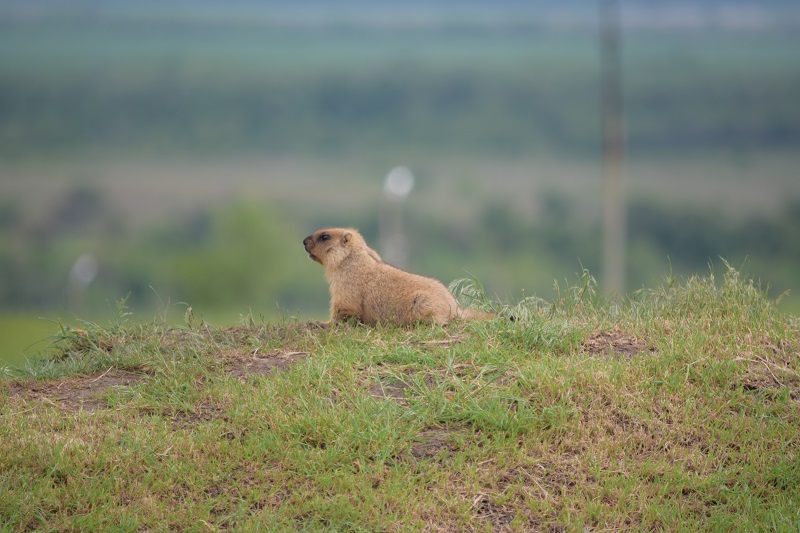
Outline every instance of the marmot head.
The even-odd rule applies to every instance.
[[[363,250],[368,249],[364,240],[357,230],[350,228],[326,228],[317,231],[303,240],[303,245],[310,258],[324,266],[328,270],[335,269],[341,262],[345,258],[355,250]]]

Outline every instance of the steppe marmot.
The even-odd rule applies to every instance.
[[[442,283],[434,279],[406,272],[383,262],[378,253],[371,249],[357,230],[349,228],[326,228],[317,231],[303,240],[304,247],[310,258],[324,267],[331,294],[330,317],[332,321],[354,318],[367,325],[384,324],[408,324],[422,322],[445,324],[456,318],[489,318],[489,314],[461,308],[455,298]]]

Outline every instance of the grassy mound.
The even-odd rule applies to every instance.
[[[0,383],[0,526],[8,530],[317,529],[357,531],[443,530],[716,529],[794,529],[800,524],[800,322],[779,312],[758,287],[730,269],[721,281],[710,276],[642,291],[616,306],[595,297],[590,277],[550,302],[529,299],[504,310],[518,319],[385,329],[341,324],[330,329],[302,323],[260,324],[250,320],[235,328],[216,328],[189,318],[185,327],[119,322],[64,327],[57,356]],[[480,298],[479,287],[461,284],[460,296]]]

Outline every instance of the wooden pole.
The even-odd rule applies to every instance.
[[[603,279],[602,291],[615,297],[623,296],[625,287],[625,206],[623,186],[624,134],[623,130],[620,45],[620,12],[618,0],[599,0],[601,71],[601,93],[603,148],[604,197]]]

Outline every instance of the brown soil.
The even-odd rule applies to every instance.
[[[457,446],[451,440],[451,435],[464,429],[458,428],[435,428],[420,432],[410,450],[411,455],[417,460],[430,459],[436,456],[441,452],[445,451],[452,452],[457,451]]]
[[[79,376],[56,381],[49,381],[27,380],[10,383],[10,397],[24,397],[38,399],[69,411],[77,411],[82,410],[91,412],[106,407],[102,397],[109,388],[116,387],[127,387],[142,380],[143,374],[125,370],[111,369],[99,374]]]
[[[410,386],[406,383],[399,380],[380,380],[377,384],[368,389],[369,394],[376,399],[392,399],[401,404],[406,404],[406,399],[405,390]]]
[[[412,344],[423,347],[439,347],[448,348],[453,345],[461,343],[463,339],[462,335],[455,334],[449,336],[442,339],[437,339],[421,341],[416,341]]]
[[[591,355],[609,357],[613,355],[630,359],[640,354],[650,354],[656,351],[634,335],[626,333],[617,328],[610,331],[598,331],[594,332],[587,337],[583,344],[583,351]]]
[[[491,524],[493,531],[503,531],[510,530],[510,524],[515,517],[516,513],[513,509],[495,504],[488,495],[481,494],[473,500],[473,508],[478,517],[485,522]]]
[[[797,358],[800,353],[800,344],[786,341],[774,342],[769,339],[760,339],[755,344],[757,350],[745,351],[736,360],[749,362],[748,370],[741,383],[745,390],[755,392],[764,397],[770,399],[778,398],[781,388],[787,388],[791,399],[795,401],[800,400],[800,373],[795,369]]]
[[[298,351],[275,351],[263,354],[259,353],[257,349],[254,353],[245,353],[234,351],[228,352],[222,355],[227,359],[226,365],[230,374],[242,381],[246,381],[252,376],[264,376],[271,375],[278,371],[282,371],[287,369],[295,363],[309,356],[308,352]]]

